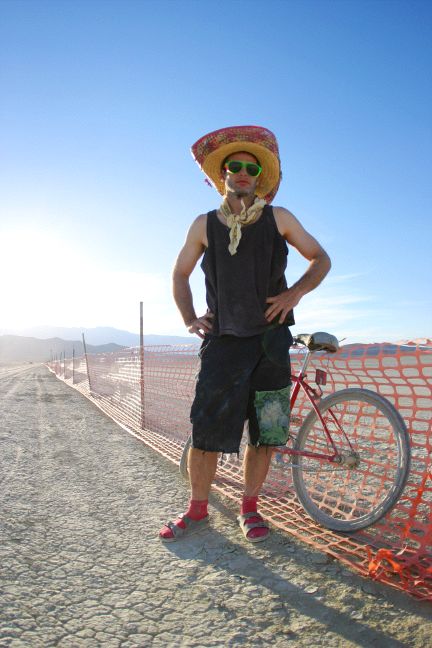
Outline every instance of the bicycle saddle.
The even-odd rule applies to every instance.
[[[334,336],[325,332],[317,332],[312,334],[300,334],[295,336],[294,341],[304,345],[311,351],[326,351],[332,353],[338,352],[339,346],[338,339]]]

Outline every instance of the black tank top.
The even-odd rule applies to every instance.
[[[267,297],[275,296],[287,288],[285,276],[288,248],[285,240],[278,231],[271,206],[266,205],[260,217],[255,223],[242,227],[242,236],[236,254],[232,255],[228,252],[229,238],[229,228],[218,219],[216,209],[207,214],[207,229],[208,245],[201,264],[205,276],[207,306],[215,314],[211,335],[232,335],[240,337],[247,337],[262,333],[272,325],[264,318],[264,313],[268,306],[266,302]],[[293,310],[289,312],[284,324],[289,326],[294,324]]]

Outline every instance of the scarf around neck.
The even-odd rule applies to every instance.
[[[243,200],[241,200],[242,208],[240,214],[233,214],[226,198],[225,197],[220,207],[220,211],[225,218],[228,226],[230,230],[229,234],[230,242],[228,249],[231,255],[235,255],[242,235],[241,228],[244,225],[250,224],[257,220],[261,214],[266,203],[266,201],[257,197],[256,197],[253,204],[247,209],[246,208]]]

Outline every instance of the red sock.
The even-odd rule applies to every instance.
[[[208,500],[195,500],[191,499],[189,503],[189,507],[184,515],[194,520],[199,520],[206,517],[208,514]],[[164,538],[170,538],[174,537],[173,531],[164,525],[160,531],[159,535]],[[179,517],[174,523],[181,528],[185,528],[186,526],[183,520]]]
[[[243,497],[241,507],[241,514],[249,513],[253,512],[257,512],[257,508],[258,496],[250,497],[252,496],[243,495]]]
[[[194,520],[198,520],[203,518],[208,515],[208,500],[195,500],[191,499],[189,503],[189,507],[185,514],[187,516]]]
[[[257,508],[258,496],[251,496],[243,495],[241,507],[241,514],[257,512]],[[246,535],[250,538],[254,538],[263,536],[269,533],[268,529],[261,527],[255,527],[250,530]],[[248,520],[249,523],[259,522],[261,518],[257,517],[250,517]]]

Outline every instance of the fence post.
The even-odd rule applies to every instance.
[[[84,333],[82,333],[82,338],[84,350],[85,358],[86,361],[87,375],[88,380],[90,395],[92,392],[89,367],[85,339]]]
[[[141,405],[141,429],[145,429],[145,400],[144,377],[144,346],[143,323],[143,302],[140,302],[140,383]]]
[[[75,350],[73,346],[72,353],[72,384],[75,384]]]

